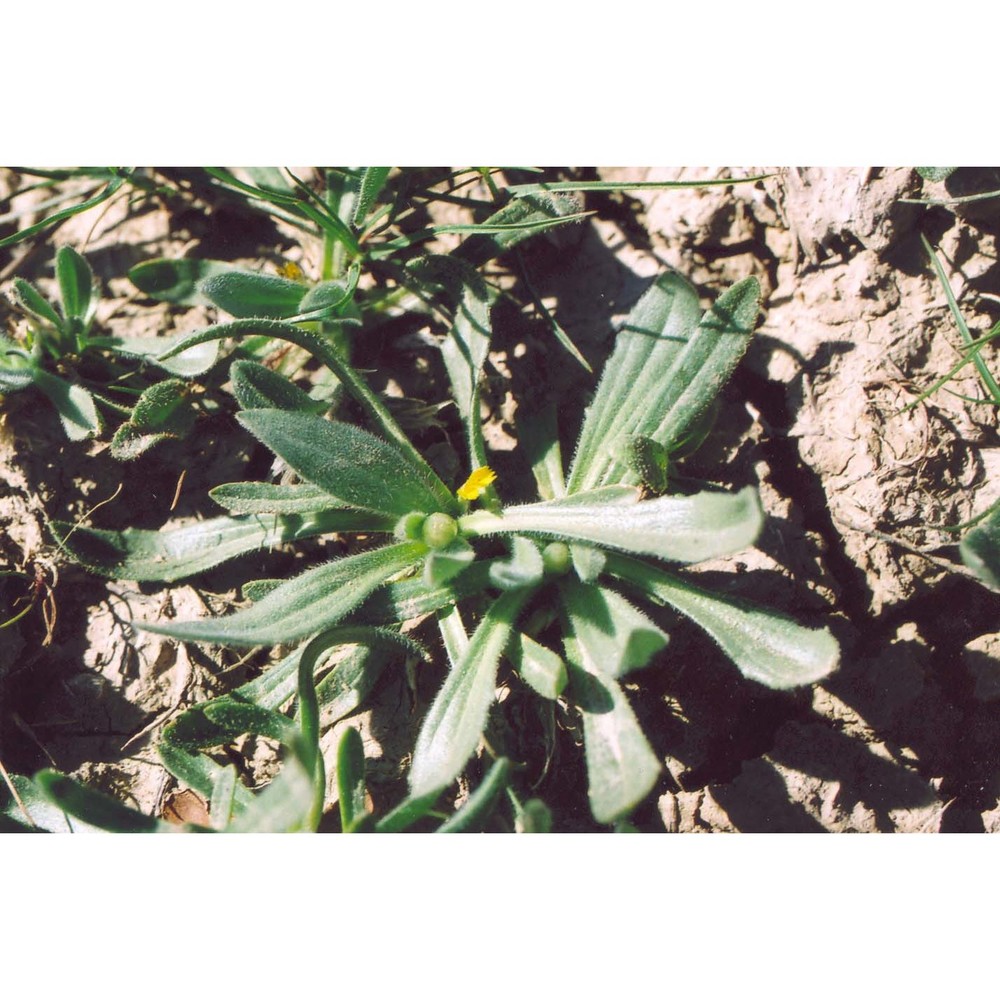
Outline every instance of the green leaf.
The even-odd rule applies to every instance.
[[[160,832],[176,832],[178,827],[139,812],[102,793],[91,790],[57,771],[49,769],[39,772],[33,780],[50,802],[66,813],[78,818],[91,826],[112,832],[129,833]]]
[[[839,645],[828,628],[811,629],[801,625],[783,614],[728,597],[722,597],[700,588],[673,574],[639,561],[611,553],[606,570],[659,602],[671,606],[693,620],[712,637],[746,677],[775,689],[786,689],[819,681],[831,674],[839,666]]]
[[[230,698],[218,698],[204,704],[203,713],[208,720],[234,736],[249,734],[260,735],[285,744],[289,743],[295,728],[291,722],[281,713],[250,703],[243,703]]]
[[[623,691],[615,680],[595,667],[599,652],[588,647],[588,635],[575,635],[571,621],[565,636],[565,648],[570,670],[570,694],[582,717],[588,780],[588,795],[592,814],[599,823],[612,823],[631,812],[653,789],[661,770],[660,763],[645,737]]]
[[[585,583],[594,583],[604,570],[606,562],[606,555],[599,549],[588,545],[574,544],[570,546],[570,551],[573,567],[580,580]]]
[[[579,218],[580,201],[571,195],[540,193],[533,193],[516,198],[493,214],[479,228],[485,231],[475,236],[477,227],[463,227],[473,233],[455,252],[454,256],[478,267],[545,228]]]
[[[932,182],[939,182],[947,179],[957,168],[953,167],[918,167],[914,169],[922,179]]]
[[[307,754],[300,745],[300,741],[296,741],[286,754],[280,772],[229,825],[228,831],[236,833],[275,833],[308,832],[315,829],[315,775]]]
[[[178,379],[167,379],[147,387],[136,402],[129,420],[120,426],[112,439],[111,450],[113,457],[122,460],[134,459],[160,441],[171,438],[182,438],[193,426],[195,415],[188,402],[189,388],[185,381]]]
[[[568,675],[565,662],[557,653],[542,645],[522,632],[515,631],[512,635],[507,654],[518,673],[524,682],[543,698],[554,700],[560,697],[567,684]]]
[[[437,829],[437,833],[452,833],[475,832],[480,831],[492,812],[497,800],[509,783],[511,771],[511,763],[507,758],[501,757],[496,760],[482,782],[458,811]]]
[[[288,379],[265,366],[249,360],[237,360],[232,365],[230,371],[234,395],[242,410],[273,408],[285,411],[317,414],[326,410],[326,404],[315,400]]]
[[[297,282],[277,276],[247,271],[232,270],[206,277],[199,282],[198,288],[213,304],[239,319],[257,317],[275,319],[281,319],[295,315],[306,292],[305,287]]]
[[[367,820],[365,773],[365,760],[363,743],[360,735],[354,727],[348,727],[342,735],[337,748],[337,768],[336,772],[341,828],[343,832],[353,832],[359,824]]]
[[[232,514],[314,514],[334,508],[342,508],[342,503],[320,488],[309,483],[288,485],[254,482],[239,482],[218,485],[209,491],[209,496]],[[381,518],[368,512],[353,511],[349,513],[344,508],[342,526],[334,530],[341,531],[390,530],[394,522],[392,517]],[[385,525],[380,528],[373,525]]]
[[[473,536],[515,532],[587,543],[683,563],[694,563],[739,551],[753,544],[763,527],[764,517],[757,492],[750,486],[735,494],[705,492],[690,496],[669,496],[627,505],[580,502],[584,494],[569,499],[505,508],[501,515],[481,510],[462,516],[458,522],[463,533]]]
[[[84,257],[68,246],[61,246],[56,254],[55,269],[60,291],[64,316],[67,321],[76,320],[83,328],[88,324],[96,307],[96,300],[92,301],[94,280],[90,266]]]
[[[299,314],[313,318],[333,317],[343,313],[344,307],[350,302],[357,283],[358,272],[356,268],[352,272],[352,280],[330,280],[319,283],[307,292],[299,304]]]
[[[518,614],[533,592],[532,588],[504,592],[490,607],[473,635],[462,659],[451,672],[425,718],[415,745],[409,780],[412,797],[419,798],[441,790],[457,778],[479,743],[495,693],[497,669]]]
[[[454,503],[454,499],[446,486],[437,476],[397,423],[385,405],[361,377],[326,340],[308,331],[287,323],[261,319],[240,320],[207,328],[190,334],[169,353],[174,353],[194,346],[232,336],[261,335],[285,340],[304,348],[326,365],[384,435],[406,454],[413,465],[424,469],[441,504],[448,506]]]
[[[537,798],[528,800],[524,805],[517,810],[516,829],[517,833],[551,833],[553,824],[551,812],[543,801]]]
[[[644,614],[614,591],[605,587],[587,584],[568,578],[561,585],[565,609],[589,672],[619,678],[633,670],[644,667],[668,645],[668,636]]]
[[[234,815],[235,794],[238,781],[235,766],[231,765],[219,769],[214,778],[210,798],[210,822],[215,830],[225,830]]]
[[[974,572],[981,581],[992,590],[1000,591],[1000,507],[994,513],[966,533],[960,543],[960,554],[965,565]]]
[[[383,629],[370,629],[364,640],[365,644],[351,650],[334,664],[330,671],[317,686],[317,697],[324,725],[331,725],[355,711],[373,689],[385,669],[393,659],[398,660],[399,646],[412,655],[414,651],[412,642],[408,647],[405,636]],[[393,634],[395,641],[388,639]]]
[[[63,323],[58,314],[48,301],[39,293],[35,287],[25,280],[20,278],[15,278],[13,284],[13,300],[22,310],[44,325],[48,325],[57,330],[62,330]]]
[[[94,572],[109,578],[172,581],[201,572],[247,552],[338,530],[345,524],[358,531],[367,518],[372,530],[388,530],[389,521],[376,515],[361,515],[357,512],[332,509],[304,515],[293,514],[268,516],[217,517],[176,528],[157,531],[130,528],[123,531],[94,529],[59,521],[49,522],[58,543],[72,558]]]
[[[526,458],[531,465],[539,496],[544,500],[558,499],[565,495],[566,487],[559,438],[555,405],[549,404],[536,413],[528,415],[518,425],[519,445],[524,449]]]
[[[172,259],[158,258],[138,264],[129,270],[128,277],[137,288],[154,299],[181,305],[208,305],[211,301],[198,287],[202,280],[236,270],[235,265],[221,261],[190,258]]]
[[[446,583],[467,568],[475,560],[475,552],[471,546],[461,538],[457,538],[445,548],[431,550],[425,560],[422,580],[427,589],[434,589]]]
[[[376,825],[376,831],[380,833],[391,833],[402,832],[427,815],[433,807],[439,795],[438,790],[419,797],[410,796],[384,816]]]
[[[4,785],[0,782],[0,816],[12,821],[8,827],[0,827],[0,832],[98,833],[104,832],[101,828],[71,817],[58,806],[53,804],[40,787],[27,777],[12,773],[9,778],[17,797],[11,795],[9,799],[4,799]]]
[[[41,369],[27,354],[12,341],[0,334],[0,394],[20,391],[31,386],[35,381],[37,374]]]
[[[228,769],[201,753],[193,752],[173,741],[170,736],[171,727],[167,727],[157,746],[157,753],[165,768],[178,780],[211,801],[220,782],[224,780],[221,773]],[[237,782],[233,789],[231,813],[238,813],[253,801],[253,793],[241,783]]]
[[[663,274],[637,303],[619,334],[591,407],[587,411],[570,477],[569,491],[573,493],[609,483],[638,480],[628,469],[629,439],[638,435],[658,441],[668,453],[674,450],[713,402],[747,348],[759,307],[760,287],[755,278],[748,278],[726,291],[698,323],[698,298],[690,285],[675,273]]]
[[[443,510],[440,500],[423,468],[412,463],[399,449],[367,432],[348,424],[324,420],[317,415],[265,409],[243,411],[238,416],[239,422],[287,463],[300,476],[351,506],[402,516],[413,511],[429,512]],[[457,503],[451,498],[450,509],[457,510]]]
[[[457,576],[434,588],[428,588],[420,575],[392,583],[372,595],[359,611],[358,617],[366,621],[378,622],[382,621],[403,622],[435,612],[466,597],[485,591],[491,586],[489,575],[491,563],[485,560],[475,562]]]
[[[361,228],[364,224],[374,203],[384,186],[391,171],[391,167],[366,167],[362,175],[359,193],[353,216],[353,223],[356,228]]]
[[[183,350],[166,359],[159,356],[173,350],[184,341],[190,339],[190,334],[177,334],[172,336],[139,338],[119,337],[109,337],[104,341],[109,348],[121,354],[140,358],[174,375],[186,378],[192,378],[205,373],[214,365],[218,357],[219,345],[213,342],[200,343]]]
[[[39,368],[35,368],[33,383],[50,401],[57,410],[66,435],[72,441],[81,441],[100,432],[100,420],[92,394],[81,385],[72,384]]]
[[[544,574],[544,566],[541,551],[536,543],[526,538],[515,535],[510,538],[510,558],[504,560],[498,559],[493,561],[490,570],[490,582],[499,589],[508,590],[530,585],[540,582]]]
[[[138,624],[144,630],[167,635],[187,641],[231,643],[242,646],[263,645],[291,641],[326,629],[337,623],[371,593],[394,575],[417,563],[428,551],[420,542],[405,542],[341,559],[311,569],[277,588],[254,605],[223,618],[185,622]]]
[[[478,467],[488,465],[482,434],[479,399],[479,385],[492,334],[490,312],[494,297],[480,277],[474,272],[466,277],[449,334],[441,344],[440,350],[452,388],[452,393],[466,432],[471,466]]]

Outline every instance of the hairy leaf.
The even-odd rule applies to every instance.
[[[585,753],[588,775],[588,795],[592,814],[599,823],[612,823],[630,813],[651,791],[661,771],[660,763],[645,737],[624,693],[615,679],[597,667],[600,651],[589,646],[589,634],[576,634],[571,619],[564,642],[570,671],[570,696],[582,715]]]
[[[460,518],[461,530],[470,535],[486,535],[498,533],[521,533],[581,542],[686,563],[698,562],[741,550],[753,544],[763,526],[763,513],[756,490],[748,487],[735,494],[705,492],[691,496],[669,496],[627,505],[581,503],[579,494],[576,498],[507,508],[500,514],[479,510]]]
[[[367,432],[346,423],[327,421],[316,415],[265,409],[244,411],[238,415],[240,423],[279,456],[304,479],[318,486],[347,505],[401,516],[414,511],[428,512],[442,510],[441,502],[423,468],[412,463],[399,449]]]
[[[415,746],[409,779],[412,796],[418,798],[443,789],[457,777],[475,750],[484,729],[489,709],[494,699],[499,660],[508,642],[516,617],[532,592],[532,588],[504,592],[490,607],[472,637],[465,654],[449,675],[426,716]]]
[[[712,637],[746,677],[772,688],[784,689],[820,681],[838,668],[840,646],[827,628],[812,629],[799,624],[785,615],[732,598],[719,596],[696,586],[677,576],[645,563],[611,553],[608,560],[607,571],[639,589],[648,596],[671,606],[693,620]]]
[[[326,629],[337,623],[372,592],[397,573],[413,565],[426,554],[428,548],[419,542],[406,542],[344,558],[313,568],[275,589],[254,605],[222,618],[184,622],[141,623],[142,629],[189,641],[229,643],[242,646],[249,646],[288,642]]]
[[[566,613],[590,671],[619,679],[632,670],[646,666],[653,657],[668,645],[668,636],[644,614],[610,588],[583,583],[568,577],[561,585]]]
[[[232,364],[230,371],[234,395],[243,410],[270,408],[316,414],[326,409],[326,404],[312,399],[309,395],[285,377],[258,363],[247,360],[238,360]]]
[[[237,318],[248,318],[255,317],[279,319],[295,315],[307,289],[299,283],[274,275],[244,271],[233,270],[203,278],[199,283],[199,290],[215,305]]]
[[[131,282],[141,291],[155,299],[181,305],[207,305],[212,301],[198,289],[200,280],[230,272],[236,269],[233,264],[220,261],[191,258],[169,259],[160,258],[140,263],[129,270],[128,275]]]
[[[74,559],[99,575],[111,578],[172,581],[201,572],[246,552],[303,538],[345,529],[360,530],[368,517],[371,530],[387,530],[387,521],[375,515],[361,515],[355,511],[332,509],[310,514],[223,516],[180,527],[158,531],[135,529],[116,531],[88,528],[59,521],[50,522],[51,529],[61,547]]]
[[[617,336],[615,349],[606,366],[593,403],[587,411],[567,489],[572,493],[610,483],[639,480],[628,468],[629,439],[639,435],[655,440],[668,452],[673,451],[714,400],[747,348],[758,310],[760,291],[756,278],[747,278],[724,293],[699,322],[698,299],[692,287],[679,275],[668,273],[661,276],[641,298]]]

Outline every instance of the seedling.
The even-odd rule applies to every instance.
[[[93,327],[99,300],[95,279],[85,258],[67,245],[56,253],[55,268],[60,300],[53,306],[32,284],[21,278],[14,279],[12,297],[15,305],[26,315],[29,324],[21,342],[0,335],[0,394],[33,389],[42,393],[56,409],[67,437],[74,442],[99,434],[109,415],[119,425],[112,442],[112,452],[119,458],[134,458],[165,437],[182,437],[194,419],[187,401],[189,386],[185,379],[205,372],[216,360],[217,346],[212,344],[186,351],[166,361],[157,357],[175,341],[164,338],[131,338],[94,334]],[[143,370],[149,364],[174,377],[152,382]]]

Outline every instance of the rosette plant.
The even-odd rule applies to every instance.
[[[283,338],[304,347],[327,365],[364,410],[370,430],[326,418],[302,389],[250,360],[234,363],[232,377],[241,425],[282,460],[298,481],[230,483],[211,491],[229,515],[162,531],[105,531],[55,524],[56,532],[75,559],[118,578],[177,579],[261,546],[329,532],[383,534],[387,542],[308,569],[294,579],[253,583],[253,603],[225,616],[191,621],[143,622],[140,627],[186,641],[252,647],[306,640],[296,651],[238,693],[194,708],[165,731],[160,753],[191,755],[260,727],[257,710],[275,713],[292,702],[303,661],[317,677],[317,705],[328,721],[354,709],[392,658],[419,652],[400,626],[432,615],[451,667],[422,724],[409,771],[410,797],[379,826],[398,830],[432,808],[477,753],[494,699],[501,660],[506,657],[523,683],[542,698],[560,702],[582,719],[591,811],[598,823],[613,823],[627,816],[652,790],[662,769],[621,687],[624,676],[669,653],[667,633],[650,617],[664,604],[697,622],[747,678],[777,689],[821,680],[837,667],[839,649],[829,630],[804,627],[782,614],[714,594],[677,572],[677,567],[735,553],[755,543],[764,521],[756,490],[667,494],[673,458],[703,435],[713,404],[747,347],[759,310],[759,285],[750,277],[726,291],[703,316],[695,290],[676,273],[664,274],[648,288],[619,331],[567,470],[553,420],[533,422],[529,452],[540,499],[510,506],[490,469],[479,418],[479,384],[490,340],[492,292],[472,270],[463,272],[442,354],[466,437],[468,479],[447,485],[423,458],[358,372],[320,336],[278,320],[246,320],[243,332]],[[237,332],[231,325],[190,335],[175,351]]]

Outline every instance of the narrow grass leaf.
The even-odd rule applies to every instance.
[[[786,689],[819,681],[831,674],[839,665],[839,645],[828,628],[806,628],[785,615],[732,598],[719,596],[696,586],[673,574],[639,561],[613,554],[609,556],[608,571],[655,600],[671,606],[694,621],[712,637],[746,677],[773,689]]]
[[[477,267],[498,256],[542,229],[562,224],[567,221],[580,218],[581,201],[571,195],[543,192],[526,194],[516,198],[489,217],[482,225],[478,234],[470,236],[455,252],[455,256]],[[476,232],[476,227],[466,227],[466,231]]]
[[[86,211],[110,198],[122,185],[126,178],[122,176],[112,176],[106,187],[97,194],[69,208],[57,212],[28,227],[0,240],[0,249],[13,245],[24,240],[28,239],[66,219]]]
[[[409,780],[412,797],[418,798],[441,790],[457,778],[479,743],[495,693],[496,678],[499,660],[508,642],[517,615],[532,593],[532,587],[505,592],[490,606],[472,637],[465,654],[448,676],[425,718],[415,745]]]

